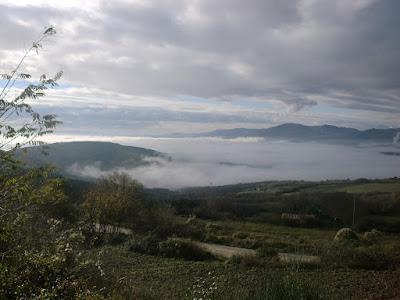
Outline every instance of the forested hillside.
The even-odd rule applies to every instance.
[[[167,159],[166,155],[153,150],[137,147],[119,145],[115,143],[101,142],[66,142],[64,143],[58,143],[47,145],[44,151],[41,147],[32,147],[20,149],[16,152],[16,157],[27,162],[31,165],[35,165],[54,164],[58,170],[58,173],[67,177],[80,178],[79,174],[74,173],[74,168],[95,167],[100,171],[109,171],[120,168],[125,168],[127,169],[150,164],[145,158],[163,157]]]

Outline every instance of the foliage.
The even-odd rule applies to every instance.
[[[143,186],[137,181],[131,178],[128,174],[124,173],[115,172],[111,174],[105,175],[93,186],[87,192],[83,206],[94,225],[96,222],[100,227],[100,231],[106,231],[110,225],[112,232],[118,232],[123,224],[132,225],[139,222],[143,214],[144,210],[143,197],[142,192]]]
[[[184,224],[183,224],[177,229],[180,230],[176,233],[180,236],[190,238],[196,240],[203,240],[205,237],[207,232],[206,227],[206,223],[202,220],[193,215],[191,215]]]
[[[42,75],[38,83],[30,83],[21,91],[15,90],[15,85],[20,82],[24,83],[32,76],[20,71],[23,62],[32,51],[38,52],[42,47],[43,42],[56,33],[52,26],[44,30],[37,41],[28,49],[14,70],[9,73],[1,75],[5,85],[0,92],[0,193],[0,241],[9,243],[12,235],[28,216],[28,212],[38,204],[42,204],[47,200],[61,200],[62,195],[56,191],[60,182],[56,180],[51,181],[47,180],[54,168],[45,166],[27,170],[21,168],[22,163],[13,158],[14,150],[26,144],[43,144],[36,138],[50,133],[60,123],[53,114],[41,117],[25,100],[30,99],[37,99],[44,96],[44,91],[50,87],[55,87],[62,74],[61,70],[51,79],[47,79],[46,75]]]
[[[49,299],[102,298],[91,281],[101,277],[101,270],[98,262],[87,256],[83,248],[83,236],[79,226],[72,226],[56,218],[69,217],[63,208],[68,200],[63,191],[66,180],[58,179],[50,179],[55,168],[49,166],[29,168],[13,156],[16,150],[24,145],[44,145],[37,138],[50,133],[60,123],[54,115],[41,116],[24,100],[42,98],[46,89],[55,87],[62,74],[61,70],[50,80],[43,74],[37,82],[29,82],[31,76],[20,71],[22,64],[32,51],[39,52],[45,40],[56,33],[52,26],[44,30],[37,41],[30,47],[14,70],[7,74],[2,75],[4,86],[0,93],[0,283],[0,299]],[[14,87],[22,85],[28,85],[21,91]]]
[[[353,210],[354,196],[356,200],[355,218],[357,229],[364,231],[376,228],[380,231],[398,233],[400,221],[394,219],[390,222],[386,219],[399,216],[400,199],[398,191],[400,187],[400,179],[396,178],[383,179],[371,180],[364,184],[372,187],[367,194],[364,189],[350,190],[354,186],[359,186],[362,180],[332,180],[316,182],[302,181],[272,181],[257,183],[239,184],[235,185],[186,189],[182,192],[171,192],[169,197],[175,196],[178,200],[173,200],[173,204],[179,214],[195,214],[202,219],[221,220],[231,219],[229,220],[243,221],[247,220],[288,225],[292,227],[319,228],[339,228],[345,224],[352,224],[353,218]],[[280,219],[282,212],[290,213],[307,213],[314,214],[316,218],[293,221]]]
[[[162,236],[171,236],[176,232],[179,225],[176,221],[176,211],[174,207],[169,203],[161,201],[154,201],[152,207],[151,206],[150,211],[152,222],[148,225],[153,225],[154,231],[158,234]]]
[[[155,255],[158,253],[158,245],[162,240],[160,237],[154,234],[148,233],[150,234],[142,235],[131,235],[127,242],[126,241],[127,248],[130,252],[131,251],[139,253]]]
[[[32,51],[38,52],[42,48],[43,42],[56,33],[53,27],[47,27],[42,33],[39,38],[26,52],[14,70],[5,74],[1,74],[1,78],[5,82],[3,88],[0,92],[0,150],[8,150],[18,148],[27,144],[42,144],[36,138],[51,133],[53,129],[61,122],[57,120],[56,115],[49,115],[41,116],[33,110],[31,106],[24,101],[27,99],[36,99],[45,96],[44,90],[57,86],[57,81],[62,77],[62,71],[60,71],[52,78],[47,78],[45,74],[41,75],[39,81],[35,83],[31,81],[21,92],[15,89],[15,85],[20,81],[25,82],[31,78],[31,75],[21,72],[20,69],[24,61]]]
[[[379,239],[382,234],[381,232],[375,229],[370,230],[372,231],[366,232],[364,233],[363,240],[367,245],[372,245],[377,243]]]
[[[126,243],[127,249],[134,252],[146,254],[163,256],[165,257],[178,258],[190,260],[204,260],[212,257],[206,253],[193,245],[191,240],[186,238],[181,238],[175,237],[166,239],[156,235],[152,233],[149,233],[145,235],[132,235]]]
[[[158,244],[158,251],[160,255],[170,257],[181,258],[195,260],[203,260],[207,258],[211,257],[197,247],[193,246],[191,239],[177,238],[169,238],[165,241],[163,241]]]
[[[358,246],[342,244],[333,244],[322,254],[322,261],[326,266],[336,268],[372,269],[379,270],[389,269],[396,266],[392,264],[398,260],[399,254],[398,250],[392,250],[381,245],[365,246]]]
[[[57,179],[52,180],[48,180],[45,175],[46,170],[38,169],[28,170],[28,173],[14,178],[6,182],[6,184],[1,186],[2,191],[6,194],[10,195],[4,203],[4,209],[0,223],[1,227],[0,238],[1,238],[0,247],[1,254],[4,259],[13,255],[16,250],[15,248],[23,245],[27,248],[34,247],[35,243],[40,243],[38,231],[45,231],[48,226],[47,220],[59,214],[60,209],[58,205],[66,200],[60,187],[61,181]]]
[[[352,229],[348,228],[341,228],[336,234],[334,240],[337,243],[347,244],[356,242],[357,240],[358,242],[358,237],[357,235]]]
[[[44,241],[39,234],[35,243],[29,247],[27,243],[20,244],[19,247],[14,247],[13,252],[7,256],[7,260],[3,260],[0,270],[0,280],[3,284],[0,288],[0,294],[6,297],[14,297],[20,299],[54,299],[95,296],[99,293],[90,289],[93,288],[88,278],[93,281],[97,278],[97,282],[101,282],[102,269],[100,263],[87,256],[86,252],[82,247],[84,240],[84,236],[79,228],[71,228],[63,231],[62,222],[53,219],[49,219],[47,230]]]

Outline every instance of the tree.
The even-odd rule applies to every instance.
[[[122,224],[126,224],[131,225],[138,221],[144,212],[143,197],[142,191],[144,186],[136,180],[132,179],[127,173],[114,172],[114,173],[103,176],[98,182],[89,189],[86,195],[86,199],[83,205],[93,223],[99,226],[101,231],[107,231],[107,228],[110,228],[112,232],[118,232]]]
[[[56,33],[52,26],[42,32],[38,39],[26,52],[16,67],[10,73],[1,75],[3,87],[0,91],[0,283],[0,299],[98,299],[96,294],[89,290],[97,288],[87,280],[100,273],[96,264],[89,255],[81,252],[84,238],[79,224],[66,226],[62,220],[54,219],[54,209],[60,201],[65,203],[66,197],[61,188],[63,181],[59,179],[48,179],[54,168],[48,165],[36,168],[27,168],[13,156],[16,149],[26,145],[43,145],[39,137],[50,133],[60,122],[54,114],[41,116],[24,100],[37,99],[45,95],[44,91],[56,86],[62,74],[60,70],[54,77],[49,79],[44,74],[35,82],[29,82],[31,76],[20,71],[23,62],[33,52],[39,53],[43,42]],[[21,90],[16,88],[16,83],[21,83],[26,87]]]
[[[8,150],[18,148],[24,145],[31,144],[43,144],[37,138],[46,134],[52,133],[52,129],[61,123],[54,114],[42,116],[35,112],[30,105],[25,102],[26,99],[37,99],[46,95],[44,91],[51,87],[57,86],[57,82],[62,76],[62,70],[58,71],[53,78],[47,78],[45,74],[41,75],[37,82],[31,82],[21,91],[15,88],[16,84],[21,81],[24,83],[31,79],[31,75],[20,71],[23,63],[33,51],[37,54],[43,46],[43,42],[57,33],[51,25],[43,31],[39,37],[26,52],[15,68],[10,73],[0,74],[1,78],[5,83],[0,93],[0,150]]]
[[[20,71],[23,63],[33,51],[38,54],[45,40],[57,33],[51,25],[43,31],[38,38],[26,52],[15,68],[9,74],[1,74],[4,85],[0,93],[0,240],[4,241],[8,240],[13,222],[10,221],[21,215],[28,207],[43,200],[43,197],[36,197],[40,194],[44,196],[43,191],[48,184],[58,184],[58,181],[46,181],[53,168],[49,167],[44,167],[28,170],[21,168],[22,162],[13,158],[16,149],[25,145],[45,144],[36,138],[50,133],[60,122],[55,115],[40,116],[25,100],[30,99],[37,99],[46,95],[44,91],[50,87],[55,87],[62,74],[60,70],[53,78],[47,79],[46,75],[41,75],[38,82],[27,82],[32,76]],[[26,83],[26,87],[21,91],[15,88],[16,83]]]

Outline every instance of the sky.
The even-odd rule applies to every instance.
[[[45,26],[53,25],[58,33],[44,42],[42,51],[37,56],[33,53],[24,62],[20,70],[38,78],[43,72],[50,76],[62,68],[64,74],[57,89],[47,92],[47,97],[29,103],[42,114],[55,113],[64,123],[57,129],[56,134],[91,136],[165,136],[175,133],[193,133],[241,127],[252,128],[265,128],[289,122],[310,125],[327,124],[362,129],[400,127],[400,17],[400,0],[247,0],[181,0],[45,1],[0,1],[0,73],[10,72],[18,63],[24,52],[38,37]]]

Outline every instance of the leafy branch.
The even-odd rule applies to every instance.
[[[29,80],[32,76],[28,74],[20,72],[19,71],[23,63],[30,53],[34,51],[37,55],[42,48],[43,50],[43,42],[50,37],[56,34],[54,27],[50,26],[45,28],[39,37],[25,53],[14,70],[7,74],[0,74],[1,79],[6,82],[0,93],[0,150],[6,150],[15,149],[27,144],[32,145],[41,145],[44,143],[36,140],[36,138],[54,132],[51,130],[61,123],[54,114],[42,116],[35,112],[30,105],[25,102],[26,99],[37,99],[44,96],[47,89],[56,87],[63,73],[62,70],[58,71],[53,78],[47,78],[45,74],[41,75],[38,82],[34,83],[29,83],[23,90],[12,99],[8,99],[9,93],[18,81]],[[19,122],[12,118],[20,118]]]

